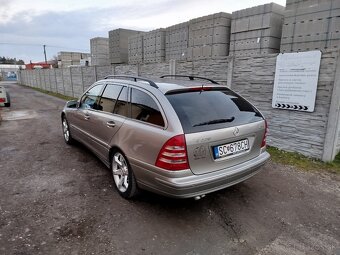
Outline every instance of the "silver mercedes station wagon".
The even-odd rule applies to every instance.
[[[111,75],[95,83],[76,101],[68,101],[61,115],[63,134],[66,143],[70,144],[76,140],[86,145],[112,170],[114,185],[121,196],[125,198],[132,198],[142,189],[177,198],[200,198],[207,194],[241,182],[256,174],[270,157],[266,150],[267,123],[263,116],[253,105],[236,93],[212,80],[206,78],[190,76],[167,75],[154,80],[150,80],[140,77]]]

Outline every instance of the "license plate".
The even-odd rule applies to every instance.
[[[226,144],[218,146],[213,147],[213,150],[215,159],[216,159],[228,156],[233,155],[249,150],[249,140],[247,139],[243,139],[245,140],[242,140]]]

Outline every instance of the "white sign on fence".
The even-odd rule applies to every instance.
[[[316,94],[321,58],[321,51],[308,51],[310,52],[288,53],[278,54],[276,62],[276,69],[273,94],[272,105],[273,108],[312,112],[314,111]]]

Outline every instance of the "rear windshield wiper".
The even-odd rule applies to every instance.
[[[207,125],[222,123],[230,122],[234,121],[235,117],[234,116],[228,119],[218,119],[205,122],[200,123],[193,125],[193,127]]]

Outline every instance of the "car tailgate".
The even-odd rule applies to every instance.
[[[231,167],[257,157],[261,152],[261,147],[262,141],[265,131],[265,120],[247,124],[214,130],[201,132],[185,134],[189,163],[191,171],[196,175],[203,174]]]

